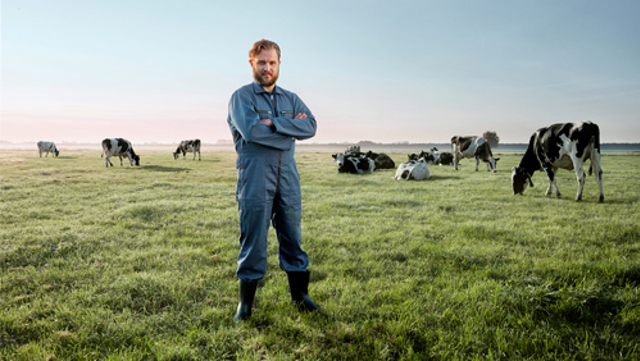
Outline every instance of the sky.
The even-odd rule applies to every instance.
[[[488,130],[497,132],[502,143],[526,143],[535,129],[555,123],[591,120],[600,126],[602,142],[640,142],[640,9],[640,0],[521,0],[306,1],[128,0],[1,0],[0,139],[11,142],[46,141],[98,142],[107,137],[123,137],[134,143],[172,143],[199,137],[205,144],[232,139],[226,122],[229,98],[236,89],[253,81],[247,53],[255,41],[264,38],[277,42],[282,50],[279,86],[297,93],[312,111],[318,123],[317,135],[307,143],[382,142],[447,143],[453,135],[479,135]]]

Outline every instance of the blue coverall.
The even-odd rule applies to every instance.
[[[276,231],[279,244],[279,265],[285,272],[303,272],[307,270],[309,262],[307,253],[301,248],[301,200],[300,181],[294,157],[296,139],[301,140],[313,137],[316,132],[316,119],[300,98],[294,93],[281,88],[276,85],[272,93],[267,92],[258,83],[254,82],[240,88],[232,95],[229,105],[228,123],[233,137],[237,154],[236,168],[238,177],[236,195],[240,219],[240,250],[236,275],[240,279],[247,281],[259,280],[265,276],[267,264],[267,237],[270,220]],[[258,120],[267,118],[272,121],[273,127],[267,126]],[[293,119],[299,112],[307,115],[307,119]]]

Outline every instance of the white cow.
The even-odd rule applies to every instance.
[[[421,158],[417,161],[413,160],[408,161],[407,163],[403,163],[398,166],[394,180],[425,180],[430,178],[430,174],[426,159],[425,158]]]
[[[57,157],[59,154],[59,152],[57,148],[53,142],[40,141],[36,143],[38,144],[37,145],[39,152],[40,157],[42,157],[42,153],[44,152],[46,153],[45,157],[48,157],[49,152],[51,152],[53,156]]]

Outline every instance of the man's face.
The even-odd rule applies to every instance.
[[[258,84],[265,88],[270,88],[274,86],[278,78],[280,61],[278,59],[278,55],[276,49],[271,49],[267,50],[265,49],[255,56],[255,58],[249,60],[253,70],[254,78]]]

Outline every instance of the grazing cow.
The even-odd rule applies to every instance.
[[[106,167],[113,166],[109,159],[113,156],[118,156],[120,160],[121,166],[123,165],[122,160],[125,155],[130,160],[130,164],[138,166],[140,165],[140,159],[138,155],[136,155],[129,141],[121,138],[107,138],[102,141],[103,154],[100,156],[106,156]]]
[[[57,148],[53,142],[39,141],[37,145],[39,152],[40,157],[42,157],[42,153],[44,152],[46,153],[45,157],[48,157],[49,152],[51,152],[53,156],[58,157],[59,153],[59,152]]]
[[[338,167],[338,173],[344,173],[357,174],[370,173],[375,170],[375,161],[367,157],[363,157],[344,154],[339,153],[332,156],[337,163]]]
[[[400,164],[397,169],[395,177],[392,179],[399,180],[424,180],[430,178],[430,174],[427,163],[424,157],[417,161],[411,159],[409,162]]]
[[[374,153],[370,151],[364,155],[366,156],[366,157],[374,160],[376,169],[395,169],[395,164],[394,162],[387,154],[383,153]]]
[[[451,140],[454,168],[457,172],[458,168],[459,159],[475,157],[476,161],[476,170],[477,172],[480,159],[486,163],[487,163],[487,170],[490,171],[497,172],[496,165],[497,161],[501,158],[494,158],[491,151],[488,141],[483,137],[479,137],[475,136],[469,137],[454,136]]]
[[[186,159],[186,152],[193,152],[193,160],[195,160],[196,153],[197,151],[199,160],[201,160],[200,155],[200,147],[201,143],[199,139],[193,140],[185,140],[181,141],[181,142],[176,150],[173,154],[175,161],[179,158],[181,152],[183,156],[183,160]]]
[[[547,175],[550,183],[544,195],[549,195],[553,185],[556,198],[561,197],[555,178],[555,173],[558,168],[570,170],[575,169],[578,183],[578,188],[575,201],[580,201],[586,176],[583,168],[585,160],[590,159],[589,175],[594,170],[599,189],[599,203],[604,201],[602,182],[602,171],[600,161],[600,144],[599,127],[589,121],[574,123],[555,124],[548,127],[540,128],[531,136],[528,147],[519,165],[512,170],[512,183],[515,194],[522,194],[528,184],[533,187],[531,177],[536,170],[543,170]]]

